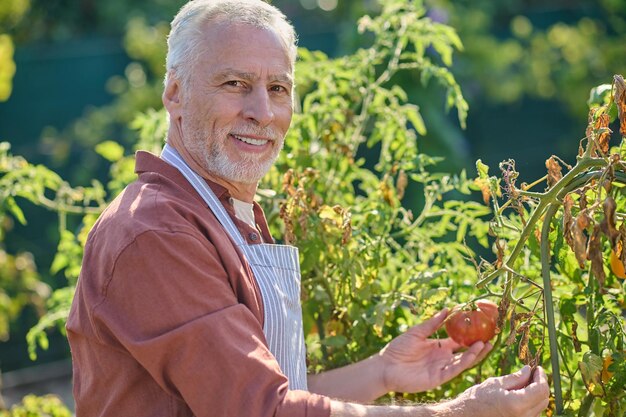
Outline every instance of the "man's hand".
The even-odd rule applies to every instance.
[[[392,391],[401,392],[419,392],[432,389],[448,381],[467,369],[473,366],[483,359],[492,348],[490,343],[477,342],[464,351],[460,351],[463,347],[450,338],[440,339],[428,339],[443,324],[448,312],[445,308],[432,318],[410,329],[390,342],[380,353],[382,369],[382,382],[386,392]]]
[[[538,367],[533,374],[528,366],[516,373],[500,377],[489,378],[481,384],[472,387],[461,394],[455,399],[435,404],[428,404],[412,406],[371,406],[335,401],[331,401],[331,417],[430,417],[434,416],[445,417],[538,417],[549,404],[549,388],[546,376],[542,368]]]
[[[550,393],[545,372],[541,367],[536,367],[534,374],[529,366],[525,366],[522,370],[510,375],[490,378],[478,385],[471,387],[456,398],[450,401],[442,403],[438,406],[443,408],[443,415],[448,416],[460,415],[471,417],[513,416],[518,417],[537,417],[548,406]]]
[[[463,347],[451,339],[432,339],[428,338],[443,324],[448,312],[445,308],[432,318],[411,328],[393,340],[377,354],[367,359],[345,367],[310,376],[308,380],[310,391],[339,399],[368,403],[391,391],[411,393],[425,391],[436,387],[448,381],[463,371],[473,366],[485,357],[493,345],[478,342],[463,351]]]

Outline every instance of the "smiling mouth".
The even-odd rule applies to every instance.
[[[261,146],[267,144],[269,141],[269,139],[254,139],[249,137],[234,135],[236,134],[231,134],[231,136],[240,141],[244,143],[256,146]]]

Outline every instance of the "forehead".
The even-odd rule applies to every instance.
[[[208,71],[212,73],[217,73],[227,70],[235,70],[260,76],[267,75],[274,75],[291,76],[293,69],[291,61],[285,45],[282,41],[280,35],[271,29],[259,28],[251,25],[220,22],[205,26],[200,39],[202,45],[198,59],[198,71],[203,72]]]

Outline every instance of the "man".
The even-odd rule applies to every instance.
[[[167,71],[163,99],[170,121],[167,143],[160,158],[143,152],[138,153],[136,170],[139,176],[106,210],[91,231],[85,250],[83,268],[67,326],[74,362],[74,389],[77,417],[208,416],[501,416],[537,416],[548,404],[548,387],[544,371],[538,367],[532,376],[528,366],[517,373],[485,381],[452,400],[436,404],[401,407],[363,405],[390,391],[418,392],[436,387],[483,359],[492,346],[478,342],[462,353],[455,341],[428,339],[441,325],[447,314],[445,310],[392,341],[385,349],[365,361],[318,375],[306,376],[299,293],[298,257],[295,248],[274,244],[261,208],[253,202],[257,184],[276,158],[291,122],[295,48],[295,32],[282,13],[260,0],[194,0],[183,7],[174,20],[168,42]]]

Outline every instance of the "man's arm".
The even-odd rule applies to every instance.
[[[364,405],[335,401],[331,401],[331,417],[452,417],[537,417],[548,406],[549,398],[549,389],[545,373],[542,368],[537,368],[533,377],[530,367],[526,366],[519,372],[501,377],[490,378],[481,384],[470,388],[455,399],[435,404],[428,404],[412,406],[380,406]]]
[[[491,349],[491,345],[478,342],[466,350],[460,351],[462,347],[451,339],[428,339],[441,326],[447,315],[447,310],[443,310],[432,318],[412,328],[392,341],[379,353],[357,363],[308,377],[309,391],[344,400],[368,403],[390,391],[403,392],[420,392],[432,389],[448,381],[482,360]]]
[[[302,391],[289,391],[287,378],[282,374],[277,362],[267,347],[261,325],[248,307],[238,301],[216,251],[207,240],[192,232],[149,231],[141,234],[121,253],[114,265],[114,272],[106,287],[104,298],[92,307],[92,320],[97,327],[100,342],[131,356],[163,390],[163,394],[185,403],[197,417],[215,416],[286,417],[309,416],[328,417],[328,398]]]

